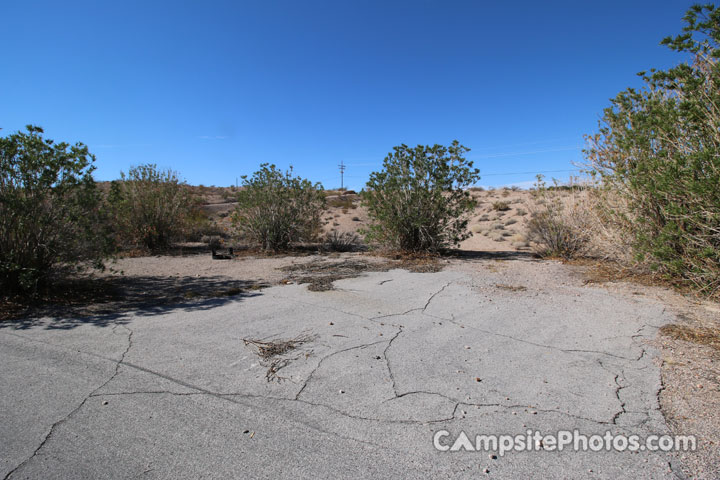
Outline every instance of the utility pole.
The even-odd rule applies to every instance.
[[[342,159],[341,162],[338,166],[340,171],[341,177],[341,185],[340,190],[344,190],[344,172],[346,168]]]

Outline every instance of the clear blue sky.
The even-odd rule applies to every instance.
[[[296,172],[330,188],[339,186],[338,162],[347,163],[346,184],[359,189],[395,144],[447,144],[455,138],[473,150],[468,155],[481,170],[481,185],[502,185],[534,179],[533,173],[499,174],[573,169],[571,162],[581,160],[582,134],[596,131],[599,114],[619,90],[641,84],[635,73],[653,67],[666,68],[683,60],[658,43],[664,36],[680,32],[681,18],[692,1],[495,1],[309,1],[287,0],[229,1],[58,1],[8,0],[0,2],[2,66],[0,77],[0,125],[4,136],[30,123],[42,126],[50,139],[85,142],[97,157],[97,180],[115,179],[132,164],[153,163],[176,170],[191,184],[229,186],[237,176],[252,173],[262,161],[295,168]],[[546,174],[566,179],[567,171]]]

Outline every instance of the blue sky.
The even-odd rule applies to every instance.
[[[5,135],[32,123],[44,127],[47,138],[87,144],[97,157],[95,178],[110,181],[134,164],[153,163],[176,170],[191,184],[228,186],[266,161],[284,168],[291,164],[299,174],[330,188],[339,186],[338,162],[347,163],[346,184],[358,190],[395,144],[449,144],[454,138],[473,150],[468,155],[481,170],[481,186],[529,182],[537,171],[563,179],[582,156],[583,134],[595,132],[601,111],[621,89],[642,84],[634,74],[651,67],[666,68],[683,59],[658,43],[665,36],[679,32],[690,1],[526,1],[504,2],[436,0],[398,1],[143,1],[103,2],[8,0],[0,2],[2,65],[0,80],[0,126]]]

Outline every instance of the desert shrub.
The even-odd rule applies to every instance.
[[[222,237],[217,235],[206,235],[201,238],[201,242],[207,244],[209,248],[213,250],[217,250],[221,248],[224,242]]]
[[[245,236],[265,250],[277,251],[289,247],[291,243],[315,240],[320,230],[321,218],[325,204],[325,197],[322,186],[318,183],[314,184],[308,180],[293,176],[291,167],[286,173],[279,170],[273,165],[262,164],[259,171],[255,172],[252,177],[242,176],[242,188],[237,194],[238,205],[233,216],[234,223]]]
[[[372,222],[367,232],[367,239],[408,252],[433,251],[455,244],[469,237],[471,233],[467,231],[468,215],[475,208],[476,202],[465,188],[479,180],[478,170],[463,156],[469,149],[454,141],[449,148],[439,145],[410,147],[403,145],[397,147],[385,158],[382,171],[372,173],[362,196]]]
[[[186,217],[184,229],[182,233],[183,238],[187,241],[195,242],[200,241],[205,243],[201,238],[209,236],[218,236],[222,238],[230,237],[228,230],[224,225],[213,219],[195,203],[188,213]],[[220,212],[217,217],[223,218],[228,216],[228,212]]]
[[[112,181],[108,202],[113,215],[115,232],[119,244],[127,246],[138,246],[153,250],[166,248],[175,240],[181,238],[187,227],[189,219],[196,205],[184,183],[180,181],[177,173],[171,170],[160,170],[153,163],[130,168],[127,174],[121,171],[121,180]]]
[[[339,252],[346,252],[358,249],[361,243],[360,238],[355,232],[340,232],[333,230],[325,235],[325,244],[329,250]]]
[[[588,196],[581,194],[568,196],[562,195],[558,189],[548,189],[539,174],[535,192],[536,198],[535,205],[530,208],[531,212],[527,227],[527,238],[535,244],[536,253],[545,257],[558,257],[569,259],[590,255],[594,253],[592,244],[593,232],[595,225],[592,205],[588,200]]]
[[[327,199],[327,206],[332,207],[338,208],[342,208],[346,214],[348,209],[353,208],[351,209],[357,208],[352,199],[345,195]]]
[[[502,212],[503,211],[507,211],[511,208],[508,202],[506,201],[495,201],[497,202],[493,202],[492,206],[493,210]]]
[[[528,238],[537,244],[537,252],[542,256],[561,257],[567,259],[577,257],[585,245],[585,237],[571,225],[564,217],[563,212],[551,209],[547,209],[533,214],[528,224]]]
[[[19,132],[0,139],[0,288],[3,294],[34,294],[40,286],[48,283],[49,275],[56,267],[76,265],[79,260],[93,259],[98,267],[108,247],[108,237],[103,227],[100,194],[91,175],[95,158],[83,144],[69,145],[42,138],[43,128],[29,125],[26,132]]]
[[[641,75],[646,85],[642,90],[629,89],[620,93],[605,111],[598,135],[590,136],[586,155],[592,171],[600,177],[606,188],[622,199],[625,209],[607,209],[607,215],[629,228],[634,238],[633,247],[637,258],[668,277],[694,285],[707,294],[718,294],[720,288],[720,159],[720,9],[710,6],[693,6],[684,17],[686,24],[681,35],[664,39],[662,43],[675,51],[691,56],[690,60],[666,71],[654,71]]]

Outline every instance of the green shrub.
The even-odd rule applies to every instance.
[[[99,266],[104,255],[108,250],[107,234],[102,227],[101,196],[91,175],[95,158],[83,144],[56,143],[42,137],[43,129],[29,125],[26,132],[19,132],[0,139],[0,288],[4,294],[24,293],[31,294],[48,282],[50,272],[59,266],[71,266],[82,260],[92,259]]]
[[[237,196],[238,203],[233,218],[234,224],[239,228],[240,232],[265,250],[277,251],[288,248],[292,242],[311,241],[316,239],[321,227],[321,215],[325,206],[325,197],[322,186],[318,183],[313,184],[308,180],[292,176],[292,169],[283,173],[273,165],[262,164],[259,171],[255,172],[251,178],[242,176],[242,187]]]
[[[634,248],[638,258],[669,277],[692,284],[708,294],[717,294],[720,289],[720,145],[720,10],[712,6],[693,6],[686,15],[683,35],[665,38],[662,43],[679,52],[691,55],[691,60],[666,71],[652,71],[648,74],[642,74],[646,87],[640,90],[631,89],[621,92],[604,112],[599,134],[590,137],[586,154],[593,172],[599,175],[606,187],[619,195],[627,206],[627,210],[614,210],[606,212],[628,227],[634,235]]]
[[[131,168],[127,174],[121,172],[121,180],[112,182],[108,201],[113,215],[115,232],[119,244],[127,246],[138,246],[153,250],[166,249],[174,241],[181,238],[186,229],[190,217],[194,210],[194,203],[186,186],[179,178],[177,173],[171,170],[160,170],[152,163]]]
[[[410,147],[403,145],[397,147],[385,158],[382,172],[372,172],[366,188],[361,194],[372,222],[367,232],[367,239],[394,248],[409,252],[434,251],[460,242],[472,235],[467,230],[468,219],[466,215],[474,210],[476,203],[466,189],[479,179],[478,170],[473,168],[473,163],[465,159],[464,155],[469,149],[454,141],[449,148],[439,145]]]

